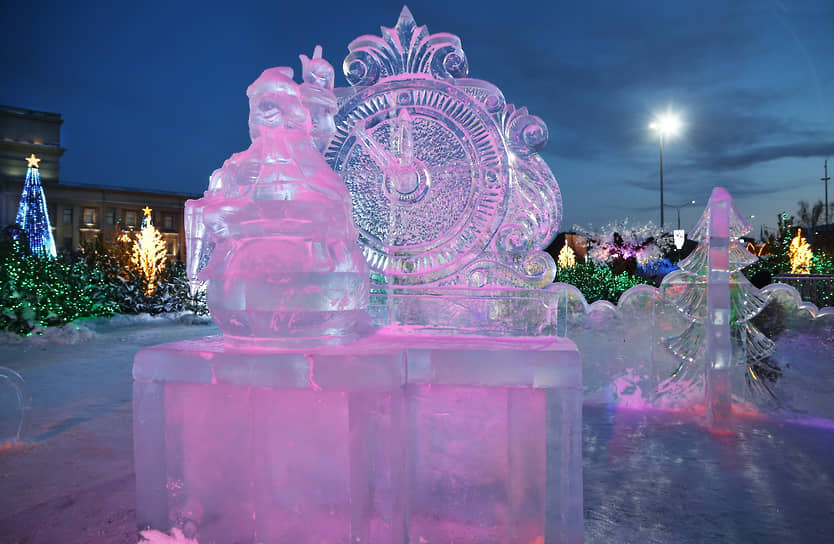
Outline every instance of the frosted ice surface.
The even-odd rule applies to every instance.
[[[208,281],[207,302],[212,316],[229,339],[279,339],[285,344],[294,340],[330,342],[352,336],[368,321],[368,268],[357,244],[349,194],[340,178],[330,169],[315,146],[332,132],[332,114],[336,104],[332,89],[332,68],[321,57],[321,49],[317,47],[311,59],[301,55],[305,84],[295,84],[291,67],[268,68],[247,90],[250,108],[249,127],[252,143],[247,150],[233,155],[211,175],[209,187],[202,199],[186,202],[186,226],[188,242],[188,269],[192,281]]]
[[[339,108],[335,118],[335,132],[325,150],[325,157],[350,190],[360,244],[371,269],[373,302],[389,312],[378,321],[459,331],[478,330],[494,334],[542,333],[535,329],[552,324],[551,299],[541,292],[555,277],[555,262],[544,250],[557,233],[561,215],[561,197],[557,181],[539,153],[548,140],[546,123],[526,110],[507,103],[500,89],[488,82],[467,77],[469,65],[458,37],[448,33],[430,34],[426,26],[418,26],[408,9],[404,8],[394,28],[383,27],[380,36],[362,36],[351,42],[343,66],[350,88],[337,90]],[[447,294],[444,288],[455,288],[455,303],[441,308],[433,298]],[[513,319],[501,314],[510,305],[524,315]],[[537,292],[509,293],[512,289]]]

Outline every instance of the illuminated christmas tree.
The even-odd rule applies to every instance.
[[[805,237],[802,236],[800,228],[791,242],[788,251],[792,274],[809,274],[813,256],[812,250]]]
[[[568,247],[567,238],[563,247],[560,251],[558,257],[558,266],[561,268],[569,268],[574,266],[576,262],[575,259],[575,253],[569,245]]]
[[[39,171],[39,159],[32,153],[26,160],[28,164],[26,178],[16,218],[16,222],[28,240],[30,250],[34,255],[56,257],[56,249],[46,206],[46,200],[40,180]]]
[[[141,230],[138,237],[134,243],[131,262],[140,272],[145,283],[145,293],[150,296],[155,290],[157,281],[166,265],[166,246],[162,236],[152,223],[150,208],[146,206],[143,210],[144,214]]]

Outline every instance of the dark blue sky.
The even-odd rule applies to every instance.
[[[676,205],[696,198],[698,206],[682,209],[682,223],[690,229],[714,186],[727,187],[743,215],[755,214],[754,225],[775,225],[777,212],[797,210],[797,201],[823,199],[823,159],[834,159],[834,2],[827,0],[792,2],[759,1],[513,2],[422,0],[408,3],[415,19],[432,33],[447,32],[460,35],[472,77],[496,83],[510,102],[527,108],[547,122],[551,139],[543,154],[558,179],[564,202],[563,230],[575,224],[599,226],[622,218],[659,223],[658,144],[648,127],[653,115],[673,107],[685,120],[683,133],[664,147],[665,202]],[[231,154],[248,147],[246,87],[267,67],[290,65],[299,73],[298,53],[310,54],[315,43],[323,44],[325,57],[337,68],[337,85],[346,85],[339,71],[351,39],[395,24],[401,3],[349,1],[187,2],[150,0],[139,2],[5,2],[0,17],[1,104],[61,113],[64,117],[62,175],[64,181],[201,193],[211,172]],[[667,227],[675,221],[675,209],[666,208]],[[829,184],[830,199],[834,202],[834,183]]]

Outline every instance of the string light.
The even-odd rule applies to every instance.
[[[576,264],[575,257],[575,253],[571,247],[567,244],[567,239],[565,239],[565,243],[558,256],[558,266],[561,268],[567,268],[572,267]]]
[[[146,284],[146,294],[151,295],[154,291],[158,280],[166,264],[166,245],[160,232],[153,226],[151,214],[152,209],[147,206],[143,209],[144,213],[141,230],[134,244],[131,260],[132,264],[138,268]]]
[[[809,274],[813,256],[810,246],[805,238],[801,233],[801,229],[798,229],[797,235],[791,241],[788,251],[789,258],[791,266],[791,273],[796,274]]]
[[[40,160],[33,154],[25,159],[28,165],[25,182],[15,222],[21,227],[22,232],[28,240],[30,250],[34,255],[55,257],[57,253],[46,206],[46,200],[39,176],[39,164]]]

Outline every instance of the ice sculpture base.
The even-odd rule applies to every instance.
[[[145,348],[136,355],[134,367],[134,429],[138,526],[166,531],[176,526],[201,542],[252,542],[403,543],[410,542],[511,543],[526,544],[546,535],[548,543],[582,541],[581,418],[581,363],[573,343],[549,338],[503,338],[411,335],[384,331],[351,344],[293,349],[233,348],[217,336]]]
[[[505,336],[547,336],[556,334],[559,302],[564,305],[564,294],[561,300],[558,292],[549,290],[506,287],[468,288],[453,286],[396,286],[392,287],[374,286],[371,293],[369,310],[374,324],[400,327],[418,334],[447,334]]]

